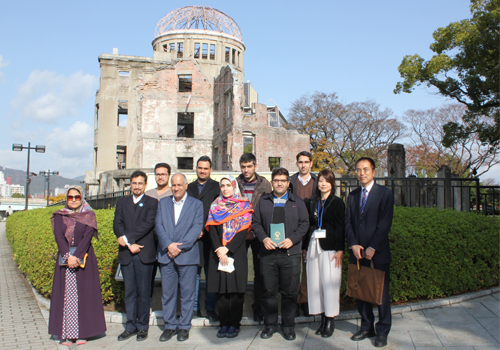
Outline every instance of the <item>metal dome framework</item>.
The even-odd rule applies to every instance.
[[[179,8],[170,12],[158,22],[155,31],[155,38],[173,31],[195,29],[227,34],[241,41],[242,41],[242,34],[240,28],[232,18],[220,11],[207,6],[196,6],[198,5]]]

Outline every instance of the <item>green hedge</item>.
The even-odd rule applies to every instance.
[[[395,302],[442,297],[498,285],[500,252],[499,242],[500,222],[498,218],[447,210],[396,207],[390,236],[392,256],[391,275],[391,299]],[[44,296],[50,297],[53,274],[57,250],[49,220],[52,213],[59,208],[46,208],[14,213],[7,221],[7,236],[13,249],[14,257],[21,270]],[[114,209],[96,210],[100,241],[93,240],[93,244],[99,264],[102,293],[104,302],[123,300],[123,283],[114,280],[117,266],[117,242],[112,230]],[[342,295],[345,295],[345,284],[347,277],[348,254],[344,254]]]

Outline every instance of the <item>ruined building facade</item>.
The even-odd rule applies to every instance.
[[[238,171],[239,167],[238,159],[244,151],[256,154],[261,172],[277,166],[283,166],[293,170],[296,153],[309,149],[309,137],[283,128],[284,119],[277,106],[268,106],[258,103],[257,94],[249,83],[244,83],[244,59],[245,47],[238,25],[228,16],[219,11],[206,7],[195,6],[181,8],[171,12],[158,23],[152,44],[154,52],[153,57],[119,55],[116,48],[112,54],[102,54],[99,58],[101,72],[99,89],[96,95],[95,110],[94,162],[93,170],[86,173],[86,182],[90,184],[91,193],[112,191],[123,187],[133,169],[152,169],[157,162],[168,162],[175,171],[192,171],[198,158],[204,155],[210,156],[214,162],[214,170]]]

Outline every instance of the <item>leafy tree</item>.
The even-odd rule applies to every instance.
[[[66,194],[60,194],[56,196],[51,196],[49,197],[49,201],[52,203],[56,203],[61,201],[65,201],[66,199]]]
[[[443,127],[451,122],[465,127],[469,126],[464,122],[467,109],[464,105],[459,104],[445,105],[439,109],[419,110],[406,110],[404,119],[410,126],[411,133],[410,138],[415,146],[407,148],[407,165],[415,168],[415,175],[420,176],[434,177],[441,166],[446,165],[450,166],[452,173],[461,177],[469,177],[474,175],[473,168],[479,176],[487,171],[494,165],[500,163],[499,149],[482,143],[477,134],[472,134],[467,138],[458,139],[454,144],[448,147],[443,145],[443,140],[446,136]]]
[[[309,134],[311,139],[311,152],[313,156],[313,170],[328,168],[344,173],[353,173],[356,160],[362,156],[369,156],[384,164],[385,160],[387,147],[404,134],[405,126],[392,117],[392,112],[388,109],[381,109],[379,105],[373,101],[359,102],[344,104],[339,101],[335,93],[316,92],[311,95],[305,95],[294,101],[289,116],[288,128],[295,129],[302,133]]]
[[[25,196],[23,194],[19,193],[15,193],[10,196],[13,198],[25,198]]]
[[[442,141],[444,145],[448,146],[467,138],[473,133],[477,134],[480,141],[489,144],[494,147],[500,147],[500,99],[499,94],[500,78],[499,60],[500,52],[500,15],[499,0],[471,0],[470,9],[473,18],[451,23],[447,27],[439,28],[433,33],[434,41],[429,48],[436,53],[428,62],[417,54],[405,56],[398,69],[404,82],[397,83],[394,93],[411,93],[416,86],[423,84],[437,88],[440,94],[467,106],[468,111],[463,118],[464,123],[450,122],[443,126],[445,133]]]

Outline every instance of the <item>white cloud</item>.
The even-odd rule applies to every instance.
[[[9,65],[9,61],[4,60],[2,55],[0,55],[0,69]],[[4,76],[3,72],[0,71],[0,83],[4,81]]]
[[[26,82],[20,85],[16,96],[11,103],[14,110],[20,111],[22,118],[29,119],[40,122],[51,123],[57,122],[58,118],[76,115],[81,107],[87,102],[89,98],[93,98],[99,79],[95,76],[78,72],[72,74],[68,77],[63,75],[57,75],[55,72],[34,70],[29,76]]]

